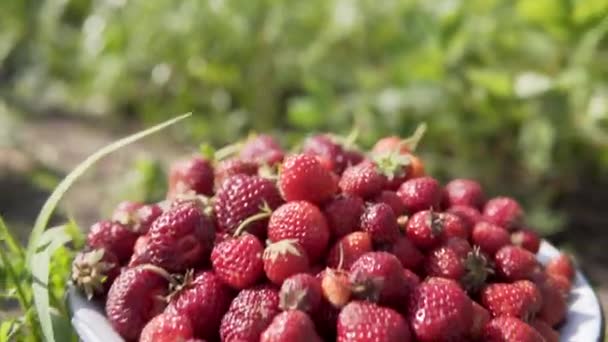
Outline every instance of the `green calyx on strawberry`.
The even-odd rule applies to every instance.
[[[468,293],[477,293],[485,284],[488,277],[494,273],[491,263],[481,251],[477,245],[467,255],[464,261],[465,273],[461,280],[461,282]]]
[[[401,177],[406,176],[407,168],[411,163],[410,157],[406,155],[402,155],[395,152],[387,152],[374,155],[373,159],[377,168],[379,172],[383,175],[390,181],[397,178]]]
[[[90,300],[97,294],[105,292],[105,285],[108,281],[111,282],[118,272],[118,260],[111,254],[100,248],[88,252],[84,252],[77,255],[72,265],[72,280],[75,285],[85,293],[86,297]]]

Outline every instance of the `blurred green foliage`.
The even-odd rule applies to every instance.
[[[408,134],[419,121],[426,121],[430,128],[421,148],[431,171],[442,179],[457,176],[480,177],[491,194],[506,193],[524,198],[534,224],[548,232],[559,227],[561,217],[548,209],[557,197],[576,187],[581,175],[598,175],[608,170],[608,5],[608,0],[381,0],[310,0],[306,1],[170,0],[0,0],[0,95],[13,106],[32,113],[59,112],[102,117],[117,125],[125,118],[154,123],[174,114],[192,110],[197,114],[188,129],[173,132],[185,140],[205,140],[218,144],[236,141],[250,130],[279,132],[287,142],[313,131],[326,130],[343,133],[355,126],[361,128],[361,144],[367,146],[383,134]]]

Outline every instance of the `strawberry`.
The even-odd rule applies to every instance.
[[[554,274],[550,273],[545,275],[548,278],[544,281],[548,281],[554,283],[554,287],[555,286],[561,290],[563,296],[567,298],[569,295],[572,285],[571,281],[569,280],[565,277],[558,274]]]
[[[471,231],[476,224],[482,220],[482,216],[478,209],[472,207],[466,206],[457,205],[450,207],[445,211],[448,213],[454,214],[461,218],[466,227],[468,231]]]
[[[189,281],[187,281],[183,288],[176,293],[172,298],[165,312],[188,318],[196,336],[212,340],[217,338],[218,331],[222,317],[229,307],[232,298],[230,289],[222,283],[219,277],[211,271],[200,271]]]
[[[278,190],[272,181],[257,176],[235,175],[225,180],[218,189],[215,198],[214,208],[217,219],[219,231],[223,232],[234,233],[239,226],[247,219],[259,213],[264,206],[272,210],[276,209],[282,202],[280,195]],[[249,223],[246,228],[248,232],[264,240],[268,219],[262,219]]]
[[[319,209],[314,205],[305,201],[288,202],[276,209],[271,215],[268,226],[268,237],[272,243],[284,239],[295,239],[303,248],[312,264],[319,260],[326,250],[329,241],[330,233],[325,218]]]
[[[120,272],[120,265],[117,258],[110,252],[101,248],[88,251],[84,251],[80,252],[76,255],[72,264],[72,280],[76,287],[83,291],[89,300],[96,296],[105,295],[109,289],[113,282]]]
[[[198,194],[209,196],[213,195],[214,177],[214,171],[211,162],[201,157],[196,156],[192,158],[177,161],[172,164],[169,172],[168,191],[167,198],[174,198],[178,195],[192,191]]]
[[[350,303],[342,309],[338,317],[337,330],[337,342],[367,342],[371,341],[394,342],[409,342],[412,338],[407,324],[401,315],[391,309],[379,306],[373,303],[362,301],[355,301]]]
[[[520,342],[545,342],[544,338],[532,327],[521,320],[513,317],[504,316],[492,319],[484,328],[482,340],[489,342],[511,342],[515,341]]]
[[[496,197],[487,201],[482,212],[484,219],[490,222],[503,227],[509,230],[512,230],[516,228],[520,225],[524,215],[524,213],[518,202],[509,197]]]
[[[445,246],[440,246],[430,251],[425,261],[425,270],[427,275],[433,277],[441,277],[451,279],[458,281],[465,275],[464,259],[453,249]]]
[[[307,201],[315,203],[321,203],[331,198],[338,190],[337,180],[334,174],[323,166],[316,157],[303,154],[288,156],[283,163],[279,176],[278,185],[285,200],[288,201]]]
[[[408,213],[413,214],[423,210],[434,209],[439,209],[442,197],[442,190],[438,181],[430,177],[420,177],[418,178],[410,179],[402,184],[397,191],[398,196],[400,197]]]
[[[244,175],[253,176],[258,174],[258,166],[255,162],[244,160],[237,158],[233,158],[219,161],[215,168],[215,181],[216,185],[221,185],[224,180],[229,178],[232,176],[240,174]]]
[[[474,226],[471,237],[472,242],[476,245],[480,247],[481,251],[491,257],[495,255],[498,250],[510,243],[510,237],[507,230],[494,224],[486,222],[479,222]]]
[[[92,225],[87,236],[87,246],[93,249],[102,248],[116,256],[121,264],[129,260],[133,252],[133,247],[139,235],[124,225],[117,222],[103,220]]]
[[[180,272],[204,263],[208,259],[215,236],[215,229],[213,221],[203,211],[195,201],[190,201],[176,206],[166,211],[154,221],[147,234],[148,239],[143,253],[135,256],[129,265],[138,265],[148,263],[154,264],[171,272]]]
[[[407,290],[403,285],[404,282],[403,269],[398,259],[393,255],[388,252],[369,252],[361,256],[350,268],[350,278],[353,285],[353,291],[356,297],[377,301],[381,304],[394,305],[408,295]]]
[[[127,269],[118,276],[112,285],[108,293],[105,307],[106,317],[116,332],[126,340],[136,340],[139,336],[141,331],[149,320],[162,312],[165,306],[165,301],[161,298],[168,294],[168,279],[171,277],[164,271],[155,266],[147,265]]]
[[[472,323],[470,332],[470,336],[475,340],[479,340],[487,323],[490,321],[490,315],[488,311],[476,302],[472,300]]]
[[[545,322],[539,319],[535,319],[529,324],[544,338],[545,342],[559,342],[560,338],[560,334]]]
[[[348,168],[344,171],[339,182],[339,187],[343,193],[355,196],[358,196],[365,199],[373,197],[380,193],[387,182],[387,178],[386,177],[377,166],[377,165],[370,161],[364,161]]]
[[[262,135],[257,135],[250,138],[246,141],[240,152],[240,158],[246,161],[256,162],[259,166],[265,164],[272,165],[279,163],[283,160],[284,153],[279,143],[270,135],[260,134]]]
[[[565,319],[567,312],[567,305],[566,298],[563,294],[562,290],[558,287],[556,283],[552,281],[546,281],[538,286],[543,299],[541,308],[538,313],[537,317],[553,327],[559,324]]]
[[[485,196],[481,185],[476,181],[468,179],[455,179],[446,184],[445,188],[445,195],[444,199],[448,207],[459,205],[468,206],[480,209],[483,205],[485,200]]]
[[[397,218],[389,205],[383,203],[371,204],[366,208],[361,218],[361,229],[370,234],[373,241],[378,244],[389,243],[389,244],[394,242],[400,237],[400,231],[397,222]]]
[[[488,285],[482,290],[480,298],[483,306],[489,310],[493,317],[504,316],[511,316],[526,320],[534,316],[534,314],[540,310],[542,299],[540,291],[534,283],[526,280],[521,280],[511,284],[503,283],[496,283]]]
[[[373,160],[379,171],[381,173],[386,177],[386,183],[384,187],[389,190],[397,190],[399,186],[409,178],[411,173],[410,168],[410,159],[408,155],[404,155],[392,152],[375,154]]]
[[[558,257],[551,260],[547,263],[546,268],[546,273],[554,275],[560,275],[564,277],[569,280],[573,279],[575,275],[575,269],[572,260],[569,255],[561,253]]]
[[[314,323],[306,313],[298,310],[293,310],[289,311],[285,311],[275,316],[271,323],[261,335],[260,342],[322,342],[321,338],[316,334]]]
[[[421,266],[424,259],[424,256],[412,242],[408,238],[404,236],[400,236],[394,243],[389,245],[383,249],[391,253],[396,256],[401,263],[404,268],[412,270],[417,270]]]
[[[364,154],[361,152],[357,150],[353,149],[349,150],[345,151],[346,162],[346,166],[347,168],[351,166],[356,165],[362,162],[365,158]]]
[[[456,282],[440,278],[429,278],[417,287],[411,295],[408,314],[409,322],[414,334],[418,341],[453,341],[460,340],[467,336],[471,328],[472,322],[472,303],[465,293]]]
[[[117,206],[112,215],[112,221],[120,222],[122,224],[126,226],[131,230],[139,234],[146,234],[153,222],[161,215],[163,211],[159,205],[155,204],[144,204],[137,202],[124,201]]]
[[[470,244],[467,240],[460,237],[451,237],[444,241],[440,246],[445,246],[454,250],[460,257],[465,258],[472,252],[474,248]]]
[[[468,234],[462,221],[455,215],[447,213],[439,213],[429,210],[425,210],[416,213],[407,221],[406,230],[407,237],[419,248],[425,250],[430,249],[438,245],[441,241],[445,241],[451,237],[460,237],[464,239],[468,239]]]
[[[141,342],[159,342],[184,341],[193,337],[193,330],[190,322],[185,316],[163,313],[155,317],[146,324],[141,333],[139,340]]]
[[[364,201],[358,196],[340,195],[335,197],[326,204],[323,209],[323,212],[327,220],[328,226],[334,238],[340,238],[356,230],[360,227],[360,218],[364,210]]]
[[[334,306],[326,300],[322,300],[318,309],[311,317],[315,324],[318,333],[322,336],[325,341],[335,341],[336,339],[337,322],[340,310]]]
[[[407,154],[411,152],[410,147],[408,143],[397,136],[389,136],[380,139],[376,142],[372,149],[372,153],[380,153],[393,152],[395,151],[402,154]]]
[[[359,231],[348,234],[334,244],[329,253],[327,259],[327,266],[334,268],[338,268],[349,269],[354,262],[362,255],[373,250],[372,240],[369,233]]]
[[[530,279],[535,269],[539,265],[537,260],[532,253],[520,247],[509,245],[503,247],[496,252],[494,260],[495,260],[497,275],[504,279],[511,281],[526,279]]]
[[[328,268],[320,274],[323,298],[337,308],[340,308],[347,304],[352,294],[350,281],[347,272]]]
[[[521,229],[511,234],[511,244],[524,248],[532,253],[536,254],[540,248],[541,239],[537,233],[529,229]]]
[[[308,271],[310,267],[308,257],[305,251],[296,240],[290,239],[284,239],[267,246],[263,254],[263,265],[267,278],[272,282],[280,286],[286,278],[298,273],[304,273]]]
[[[410,294],[414,291],[417,286],[421,283],[420,277],[416,274],[408,269],[403,269],[404,278],[405,280],[404,284]],[[406,308],[405,306],[404,309]]]
[[[244,289],[249,287],[256,283],[264,274],[264,263],[262,259],[264,248],[261,242],[253,235],[246,233],[241,236],[223,241],[215,246],[211,254],[211,262],[214,270],[218,277],[227,285],[235,289]]]
[[[320,282],[316,277],[309,274],[301,273],[285,279],[281,287],[279,295],[280,299],[279,307],[283,310],[300,310],[311,314],[316,312],[320,306],[322,295],[322,291]]]
[[[253,288],[242,290],[231,303],[228,311],[222,319],[220,327],[221,341],[258,342],[261,335],[271,323],[273,319],[280,311],[278,307],[279,301],[278,293],[275,289],[265,286],[259,286]]]
[[[315,156],[321,160],[323,164],[328,166],[328,169],[340,175],[347,165],[347,158],[346,153],[341,145],[337,143],[328,135],[321,134],[312,136],[304,140],[302,148],[302,153],[313,156]]]
[[[408,156],[410,160],[410,173],[409,177],[410,179],[423,177],[426,173],[425,171],[425,167],[423,161],[419,157],[415,155],[410,153]]]
[[[384,203],[390,206],[396,216],[400,216],[405,214],[405,207],[401,201],[400,197],[393,191],[385,190],[373,198],[372,202],[377,203]]]

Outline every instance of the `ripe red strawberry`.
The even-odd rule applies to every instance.
[[[343,193],[367,199],[375,196],[381,192],[387,181],[386,176],[382,174],[378,167],[372,161],[364,161],[348,168],[344,171],[339,182],[339,187]]]
[[[407,211],[410,215],[423,210],[434,209],[439,209],[442,197],[442,189],[438,181],[430,177],[420,177],[418,178],[410,179],[402,184],[397,191],[398,196],[400,197]]]
[[[388,244],[393,243],[400,237],[400,231],[397,222],[397,218],[389,205],[383,203],[371,204],[366,208],[361,218],[361,229],[370,234],[373,241],[379,244],[387,243]]]
[[[87,246],[94,249],[102,248],[110,252],[117,257],[121,264],[129,260],[133,252],[133,247],[139,235],[127,227],[117,222],[103,220],[92,225],[87,236]]]
[[[372,148],[372,152],[375,153],[397,152],[403,154],[407,154],[411,152],[410,145],[404,140],[397,136],[387,136],[389,137],[384,137],[378,140]]]
[[[185,317],[189,319],[196,336],[212,340],[218,338],[218,331],[222,317],[229,307],[232,298],[230,289],[222,283],[219,277],[211,271],[199,271],[192,280],[185,284],[183,288],[172,298],[165,312]]]
[[[387,181],[384,187],[389,190],[397,190],[403,182],[410,178],[411,172],[411,162],[409,156],[391,152],[387,153],[374,154],[374,162],[379,172],[385,176]]]
[[[540,247],[541,239],[537,233],[529,229],[521,229],[511,234],[511,242],[512,244],[523,248],[535,254],[537,253]]]
[[[319,275],[321,281],[321,285],[323,297],[326,300],[336,308],[341,308],[349,302],[352,293],[350,281],[348,275],[348,273],[340,270],[335,270],[328,268]]]
[[[418,341],[453,341],[460,340],[467,336],[471,328],[472,322],[472,305],[471,301],[466,294],[459,286],[456,282],[440,278],[429,278],[415,289],[410,298],[409,311],[409,322],[414,334]]]
[[[480,247],[481,251],[485,253],[490,257],[494,256],[498,250],[510,243],[510,237],[507,230],[494,224],[486,222],[478,222],[473,229],[471,239],[474,244]]]
[[[207,216],[196,202],[190,201],[172,208],[165,212],[155,220],[147,234],[148,239],[143,253],[134,257],[130,265],[138,265],[150,263],[165,269],[170,272],[181,272],[189,268],[205,263],[209,256],[215,236],[215,229],[213,221]]]
[[[336,308],[330,303],[323,298],[318,309],[311,317],[315,324],[317,331],[322,338],[326,341],[335,341],[336,339],[337,322],[340,309]]]
[[[563,294],[561,289],[552,281],[546,281],[538,286],[543,300],[541,309],[538,313],[537,317],[553,327],[559,324],[565,319],[567,311],[567,305],[566,298]]]
[[[446,212],[457,215],[463,222],[467,228],[470,232],[476,224],[482,220],[482,216],[478,209],[472,207],[457,205],[447,208]]]
[[[448,207],[459,205],[469,206],[476,208],[481,208],[483,205],[485,200],[485,196],[481,185],[476,181],[468,179],[454,179],[445,185],[445,200]]]
[[[261,134],[250,138],[246,141],[240,152],[241,159],[254,162],[260,165],[273,165],[279,163],[283,160],[284,153],[279,143],[270,135]]]
[[[484,308],[476,302],[472,300],[472,323],[470,332],[470,336],[475,340],[479,340],[483,333],[484,328],[490,320],[490,313]]]
[[[75,286],[85,293],[89,300],[96,296],[105,295],[109,289],[113,282],[120,272],[120,265],[117,258],[110,252],[101,248],[88,251],[82,251],[77,254],[72,264],[72,272],[71,277]]]
[[[349,269],[354,262],[362,255],[373,250],[372,240],[369,233],[359,231],[348,234],[335,243],[328,254],[327,261],[327,267],[335,268]]]
[[[261,335],[260,342],[323,342],[315,330],[314,323],[306,313],[298,310],[292,310],[290,311],[285,311],[275,316],[271,323]]]
[[[211,254],[211,262],[214,270],[218,277],[227,285],[235,289],[245,289],[255,284],[264,275],[264,264],[262,258],[264,248],[261,242],[253,235],[247,233],[238,237],[226,240],[216,245]]]
[[[327,165],[329,170],[331,170],[337,174],[341,174],[347,165],[347,158],[346,153],[341,145],[337,143],[328,135],[321,134],[312,136],[304,140],[302,148],[302,153],[313,156],[315,156],[321,160],[323,165]]]
[[[511,284],[503,283],[496,283],[486,286],[481,293],[481,302],[485,308],[489,310],[493,317],[504,316],[511,316],[526,320],[532,317],[540,310],[542,302],[541,294],[536,285],[528,280],[521,280]]]
[[[404,236],[400,236],[396,241],[396,242],[385,247],[385,250],[391,253],[396,256],[401,263],[404,268],[412,270],[417,270],[421,266],[424,259],[424,256],[412,242],[408,238]]]
[[[307,254],[297,241],[292,239],[286,239],[278,241],[267,246],[263,254],[263,258],[264,270],[268,279],[276,285],[281,285],[285,279],[295,274],[307,272],[310,267]]]
[[[357,297],[379,302],[380,304],[385,305],[394,306],[408,295],[407,290],[403,285],[404,281],[403,269],[398,259],[393,255],[388,252],[369,252],[360,257],[350,268],[350,278],[353,285],[353,292]]]
[[[258,342],[262,333],[271,323],[273,319],[280,311],[278,307],[279,301],[278,291],[273,288],[266,286],[261,286],[242,290],[232,302],[227,313],[223,316],[220,328],[221,341]]]
[[[229,178],[232,176],[240,174],[251,176],[257,175],[258,171],[258,164],[254,162],[240,159],[238,158],[233,158],[219,161],[215,168],[215,181],[216,185],[221,185],[224,180]]]
[[[347,150],[345,151],[346,163],[346,167],[348,167],[359,164],[360,163],[365,159],[365,157],[363,153],[357,150],[351,149],[352,150]]]
[[[534,319],[530,324],[545,340],[545,342],[559,342],[560,334],[545,322],[538,319]]]
[[[362,301],[354,301],[345,306],[339,314],[337,326],[337,342],[367,342],[371,341],[394,342],[409,342],[412,338],[407,324],[401,315],[391,309],[379,306],[373,303]]]
[[[496,254],[494,259],[496,267],[497,275],[504,279],[511,281],[526,279],[531,279],[532,274],[539,264],[534,254],[520,247],[510,245],[502,247]]]
[[[144,204],[137,202],[124,201],[117,206],[112,215],[112,220],[120,223],[126,226],[131,230],[139,234],[146,234],[154,220],[164,212],[158,204]]]
[[[323,167],[317,158],[313,156],[302,154],[288,156],[283,163],[279,176],[278,185],[282,194],[286,201],[307,201],[315,203],[321,203],[331,198],[338,191],[337,180],[331,171]]]
[[[384,203],[390,206],[396,216],[400,216],[405,214],[405,207],[401,201],[400,197],[393,191],[388,190],[384,190],[373,199],[372,202],[377,203]]]
[[[215,202],[214,209],[218,224],[219,231],[232,234],[245,220],[259,213],[265,205],[273,211],[283,202],[277,188],[272,181],[257,176],[235,175],[225,180],[218,189],[215,198]],[[250,233],[264,240],[268,219],[260,219],[247,225],[246,229]]]
[[[520,225],[524,215],[524,213],[518,202],[511,198],[507,197],[498,197],[488,200],[483,209],[483,216],[485,220],[503,227],[509,230],[512,230],[516,228]]]
[[[139,340],[141,342],[157,342],[184,341],[194,337],[193,330],[189,319],[181,315],[162,313],[155,317],[146,324],[141,333]]]
[[[322,291],[320,281],[314,276],[309,274],[302,273],[286,278],[281,287],[279,295],[280,299],[279,307],[283,310],[299,310],[311,314],[317,312],[317,311],[321,304],[322,296]]]
[[[546,273],[554,275],[560,275],[570,280],[574,279],[575,273],[575,269],[571,258],[566,254],[561,253],[557,258],[550,260],[546,266]]]
[[[161,298],[168,294],[168,274],[164,271],[153,266],[147,265],[127,269],[118,276],[112,285],[108,293],[105,308],[106,315],[110,323],[116,332],[126,340],[137,340],[142,329],[149,320],[162,312],[165,306],[165,301]]]
[[[453,237],[460,237],[464,239],[468,239],[468,234],[461,220],[455,215],[447,213],[438,213],[430,210],[426,210],[415,213],[408,221],[406,227],[406,233],[408,238],[419,248],[425,250],[435,247],[441,242]]]
[[[425,261],[425,270],[427,275],[433,277],[439,277],[451,279],[458,281],[464,276],[465,271],[464,260],[454,249],[444,246],[439,246],[429,252]]]
[[[492,320],[485,326],[482,340],[489,342],[510,342],[514,341],[521,342],[545,342],[544,338],[532,327],[521,320],[513,317],[504,316],[495,318]]]
[[[295,239],[302,246],[309,258],[312,265],[323,255],[328,245],[330,234],[325,218],[319,209],[314,205],[305,201],[296,201],[287,203],[279,207],[271,215],[268,226],[268,238],[273,242],[285,239]]]
[[[201,157],[196,156],[189,159],[180,160],[173,163],[169,172],[168,191],[167,198],[173,198],[178,195],[193,191],[197,194],[209,196],[213,195],[214,177],[214,171],[211,162]]]
[[[356,196],[341,195],[336,197],[335,197],[324,206],[323,211],[327,220],[328,226],[334,238],[340,238],[356,230],[360,227],[360,218],[364,210],[364,203],[362,199]]]
[[[407,313],[409,298],[413,292],[420,284],[421,280],[419,276],[413,272],[407,269],[403,269],[404,281],[404,287],[406,287],[409,295],[405,299],[404,297],[405,301],[401,304],[399,308],[397,308],[400,312]]]
[[[467,257],[474,249],[471,245],[467,240],[460,237],[450,237],[440,245],[453,249],[457,254],[463,258]]]

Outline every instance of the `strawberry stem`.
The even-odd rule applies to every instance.
[[[176,280],[174,276],[173,276],[165,270],[164,269],[152,264],[145,264],[141,266],[141,267],[147,270],[149,270],[161,276],[167,280],[170,284],[172,286],[178,286],[179,282]]]
[[[233,235],[235,237],[239,236],[245,229],[248,225],[254,222],[270,217],[272,213],[272,209],[270,208],[266,202],[264,202],[260,209],[262,211],[249,217],[242,222],[241,223],[236,229]]]
[[[427,127],[426,123],[420,123],[414,132],[410,137],[406,138],[401,141],[401,145],[407,147],[410,151],[414,152],[416,149],[420,141],[424,135],[427,129]]]

